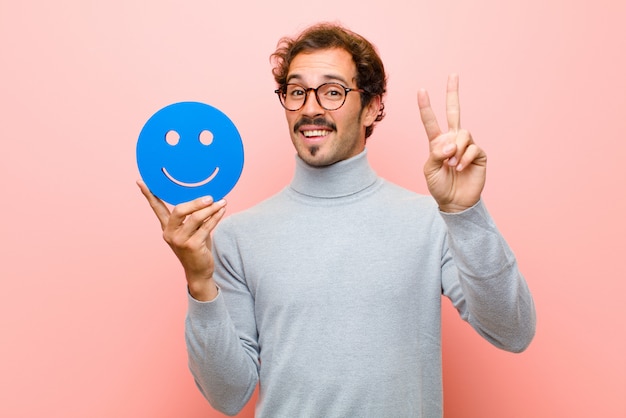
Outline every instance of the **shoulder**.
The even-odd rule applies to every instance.
[[[421,235],[425,233],[432,234],[439,234],[445,231],[445,225],[439,211],[438,205],[431,195],[419,193],[385,180],[380,192],[380,210],[385,214],[386,218],[385,222],[389,225],[398,225],[410,236],[409,230]]]
[[[288,199],[285,198],[285,189],[276,194],[246,209],[229,215],[222,220],[215,230],[216,235],[237,233],[240,230],[247,230],[256,229],[256,226],[265,225],[269,222],[275,222],[275,219],[281,215],[281,211],[285,210],[285,204]]]
[[[435,200],[429,195],[419,193],[408,189],[404,187],[383,179],[383,185],[381,188],[381,194],[384,199],[388,199],[389,203],[409,207],[413,210],[428,211],[438,210]]]

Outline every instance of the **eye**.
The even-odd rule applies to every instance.
[[[288,85],[286,92],[286,95],[289,96],[296,98],[303,96],[305,92],[304,88],[294,85]]]
[[[171,130],[166,133],[165,138],[166,141],[169,145],[174,146],[178,144],[180,139],[180,135],[175,130]]]
[[[206,146],[210,145],[213,141],[213,135],[211,131],[207,130],[203,130],[199,135],[199,139],[200,143]]]
[[[327,84],[323,90],[322,94],[326,97],[330,99],[340,99],[344,96],[345,92],[345,91],[342,86],[341,86],[337,84]]]

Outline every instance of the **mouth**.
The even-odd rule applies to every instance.
[[[309,141],[318,141],[323,139],[336,130],[336,126],[332,123],[322,118],[313,119],[304,117],[294,125],[294,131],[302,136]]]
[[[310,129],[308,130],[300,130],[300,132],[305,138],[310,139],[321,139],[325,137],[331,133],[331,131],[330,130],[320,129]]]
[[[199,187],[204,185],[208,183],[213,180],[219,171],[219,167],[216,167],[212,174],[204,180],[198,182],[190,183],[180,181],[175,178],[169,173],[165,167],[163,166],[162,171],[167,178],[174,183],[180,186],[193,188],[194,187]]]

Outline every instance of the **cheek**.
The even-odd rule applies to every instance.
[[[350,106],[345,106],[338,110],[343,111],[337,115],[337,121],[341,120],[344,125],[352,127],[350,128],[355,130],[356,125],[360,125],[366,121],[367,115],[366,109],[361,108],[360,100],[355,100],[350,103]]]
[[[350,113],[343,115],[343,117],[337,119],[337,126],[343,126],[343,130],[357,131],[361,128],[362,120],[363,115],[358,112],[353,112],[355,113]]]

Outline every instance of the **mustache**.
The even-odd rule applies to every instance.
[[[294,132],[297,133],[301,126],[306,125],[313,125],[325,127],[330,129],[336,132],[336,125],[333,123],[324,119],[323,117],[311,118],[304,116],[298,120],[294,126]]]

